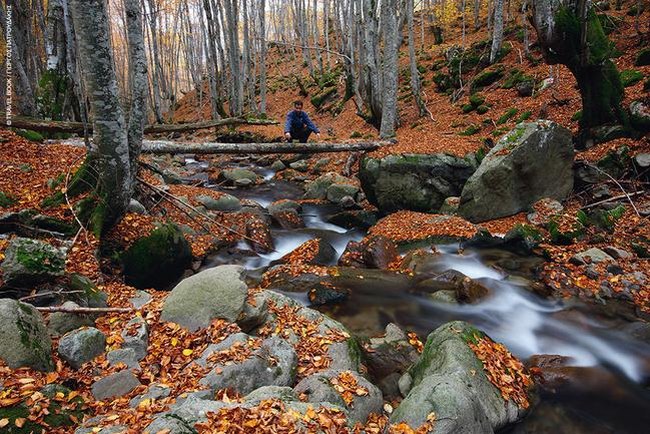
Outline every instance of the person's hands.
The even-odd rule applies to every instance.
[[[319,138],[321,138],[321,134],[320,133],[316,133],[316,136]]]
[[[291,135],[288,131],[286,134],[285,132],[285,136],[287,140],[290,140],[291,139]]]

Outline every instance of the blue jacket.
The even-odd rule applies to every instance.
[[[309,117],[306,112],[302,111],[290,110],[287,115],[285,125],[285,133],[289,132],[294,131],[302,130],[305,126],[310,130],[315,133],[319,133],[319,130]]]

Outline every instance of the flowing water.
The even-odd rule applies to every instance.
[[[603,315],[601,309],[576,302],[569,303],[541,298],[529,290],[535,267],[542,263],[539,258],[517,256],[509,252],[497,250],[465,250],[460,254],[456,245],[435,246],[441,254],[433,255],[417,267],[416,279],[401,278],[392,273],[374,273],[371,279],[351,278],[343,282],[351,295],[344,303],[317,308],[346,325],[353,333],[363,336],[380,335],[387,323],[394,322],[417,333],[423,338],[438,326],[451,320],[463,320],[471,323],[508,347],[511,351],[523,360],[538,354],[570,356],[567,384],[555,393],[542,394],[542,400],[522,423],[507,430],[516,433],[650,433],[650,347],[646,342],[636,339],[632,331],[638,326],[613,315]],[[212,257],[206,266],[213,266],[225,263],[239,263],[258,276],[275,261],[309,239],[321,238],[332,244],[340,256],[349,241],[362,239],[364,232],[358,229],[348,230],[326,222],[327,216],[337,211],[331,207],[307,205],[302,208],[307,228],[294,230],[272,229],[277,251],[264,255],[255,255],[243,242],[232,251]],[[447,270],[456,270],[480,282],[490,290],[489,296],[474,304],[453,304],[435,301],[417,287],[417,283]],[[272,171],[262,173],[268,181],[261,186],[247,190],[227,191],[237,196],[253,200],[265,207],[274,200],[300,198],[302,188],[290,182],[272,180]],[[285,293],[305,304],[309,304],[305,293]]]

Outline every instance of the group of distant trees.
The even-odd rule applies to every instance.
[[[104,0],[48,0],[46,10],[44,0],[6,0],[6,6],[12,6],[15,82],[17,111],[25,115],[93,122],[94,145],[84,169],[99,175],[95,189],[97,200],[93,221],[98,232],[114,223],[126,208],[133,187],[144,122],[149,118],[158,123],[169,121],[180,93],[194,88],[210,107],[213,118],[266,113],[268,88],[269,47],[275,48],[274,64],[289,76],[305,67],[315,82],[326,80],[336,68],[342,71],[346,99],[354,99],[358,114],[379,128],[381,138],[393,137],[399,121],[397,107],[400,47],[408,45],[410,85],[421,116],[429,112],[422,98],[418,52],[424,51],[425,37],[431,34],[440,43],[451,26],[462,26],[463,41],[471,17],[473,31],[487,25],[492,37],[490,61],[494,61],[503,41],[504,22],[520,19],[525,29],[530,20],[548,62],[565,64],[577,78],[584,105],[582,124],[584,130],[603,124],[626,124],[626,113],[621,107],[623,92],[615,65],[610,61],[611,48],[594,12],[591,0],[488,1],[444,0],[120,0],[108,2]],[[5,35],[6,7],[0,7],[0,24]]]

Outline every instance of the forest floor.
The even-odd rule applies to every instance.
[[[60,383],[75,384],[78,394],[55,398],[63,408],[75,406],[77,396],[82,396],[94,415],[105,415],[104,424],[125,424],[134,432],[140,432],[151,422],[153,414],[164,410],[178,394],[199,388],[197,380],[181,369],[213,342],[219,341],[238,330],[236,325],[218,321],[208,329],[193,333],[158,320],[166,291],[147,290],[154,300],[135,312],[150,324],[147,361],[152,363],[138,375],[144,385],[156,381],[174,388],[169,398],[143,402],[133,409],[128,400],[141,392],[141,387],[125,397],[103,401],[91,399],[90,386],[95,380],[117,371],[102,355],[75,371],[54,354],[56,370],[48,374],[29,369],[12,370],[0,362],[0,378],[4,389],[0,396],[0,407],[9,406],[30,397],[30,415],[19,423],[41,422],[46,414],[50,399],[36,392],[47,384]],[[524,113],[530,112],[531,119],[549,118],[576,131],[578,124],[572,117],[582,107],[574,78],[565,67],[553,67],[554,85],[534,97],[520,97],[515,89],[503,89],[501,80],[482,90],[490,106],[487,114],[463,113],[462,106],[467,103],[467,94],[453,104],[447,95],[437,92],[432,78],[435,72],[428,67],[423,76],[427,107],[433,114],[432,118],[418,117],[403,73],[400,89],[400,127],[396,143],[373,152],[374,156],[396,153],[447,153],[462,156],[486,146],[485,139],[495,140],[514,126]],[[561,246],[551,242],[551,234],[542,230],[543,239],[537,250],[547,258],[539,279],[556,296],[601,300],[605,290],[616,293],[635,287],[629,305],[636,315],[647,318],[650,313],[650,288],[647,281],[632,282],[621,277],[650,269],[650,261],[636,254],[616,261],[621,270],[612,273],[605,264],[593,264],[600,279],[591,279],[584,273],[592,264],[577,265],[571,262],[572,255],[591,247],[613,247],[631,252],[639,238],[650,239],[650,194],[645,183],[620,183],[611,181],[603,183],[615,195],[642,190],[647,192],[620,201],[626,210],[608,233],[588,233],[586,237]],[[86,149],[64,144],[41,144],[28,141],[3,128],[0,132],[0,192],[15,200],[2,209],[2,213],[29,209],[70,222],[74,221],[73,205],[83,197],[73,198],[57,207],[43,207],[41,201],[63,187],[83,160]],[[215,236],[232,245],[242,239],[242,234],[255,238],[257,234],[246,231],[246,216],[238,213],[220,213],[214,222],[194,218],[166,201],[160,201],[145,215],[128,213],[106,238],[125,248],[154,229],[157,215],[192,228],[194,232],[188,235],[195,263],[199,263],[209,254]],[[90,233],[82,229],[74,238],[66,264],[66,272],[84,274],[109,295],[108,306],[125,308],[137,293],[136,289],[123,283],[121,272],[111,261],[96,254],[100,242]],[[370,231],[398,241],[439,234],[464,236],[477,228],[460,218],[433,224],[426,214],[402,211],[385,217]],[[377,131],[356,114],[353,102],[348,101],[339,115],[316,111],[312,117],[322,130],[326,141],[336,141],[377,138]],[[269,94],[268,117],[282,121],[293,100],[301,98],[294,86],[287,85],[286,76],[294,72],[308,82],[306,70],[297,67],[289,72],[283,70],[287,64],[277,56],[268,81],[277,89]],[[534,51],[534,63],[527,60],[513,30],[505,39],[511,50],[500,62],[507,76],[514,67],[539,81],[549,76],[549,68]],[[650,138],[619,139],[576,153],[576,160],[595,161],[626,146],[631,157],[650,150]],[[615,60],[620,70],[632,69],[637,43],[632,20],[625,19],[612,37],[622,55]],[[107,346],[118,348],[122,340],[121,334],[134,313],[108,313],[96,320],[96,325],[107,337]],[[173,120],[186,122],[209,119],[209,103],[191,91],[180,103]],[[580,209],[592,202],[590,194],[577,193],[565,200],[561,223],[568,231],[575,227]],[[453,34],[444,45],[434,45],[427,35],[420,57],[423,64],[432,65],[443,58],[445,50],[460,43],[460,34]],[[169,184],[169,194],[187,198],[193,206],[199,206],[194,197],[201,194],[218,199],[223,194],[211,189],[181,184]],[[526,212],[479,225],[494,235],[502,235],[527,220]],[[320,411],[308,417],[321,428],[340,433],[340,415]],[[321,157],[331,158],[322,172],[342,172],[349,157],[345,153],[314,156],[308,161],[312,168]],[[354,432],[379,433],[387,426],[387,414],[373,416],[365,426],[357,426]],[[281,126],[238,127],[238,132],[249,132],[271,138],[282,136]],[[209,158],[212,178],[216,179],[221,168],[231,160],[228,156]],[[643,95],[643,81],[626,89],[626,103]],[[213,138],[215,132],[203,132],[182,137],[189,142]],[[484,30],[466,35],[466,44],[485,40],[488,36]],[[230,414],[225,416],[235,425],[255,418],[250,415]],[[155,174],[143,168],[140,177],[152,185],[160,185]],[[278,409],[259,409],[261,418],[277,417]],[[469,136],[459,135],[471,125],[481,126],[479,133]],[[9,242],[10,238],[0,238],[0,261]],[[394,433],[416,433],[409,427],[394,427]],[[498,119],[512,109],[517,112],[497,126]],[[408,56],[401,56],[401,68],[407,68]],[[650,10],[641,16],[641,23],[650,20]],[[650,67],[639,67],[645,76],[650,76]],[[70,432],[70,428],[58,428],[47,432]],[[412,344],[420,351],[422,345],[415,337]],[[228,396],[225,390],[225,399],[238,400],[238,396]],[[62,240],[53,238],[47,240],[55,245]],[[612,11],[613,15],[625,18],[624,13]],[[301,354],[300,359],[310,360],[309,354]],[[307,179],[318,176],[309,170]],[[307,272],[309,265],[296,264]],[[272,419],[279,427],[285,422]],[[479,72],[471,71],[466,79]]]

